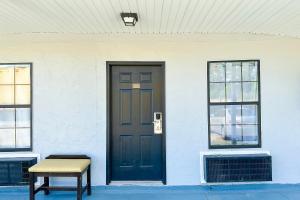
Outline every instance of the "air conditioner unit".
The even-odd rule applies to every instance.
[[[13,158],[14,157],[11,157],[7,158],[0,158],[0,185],[2,186],[21,185],[25,185],[29,183],[29,177],[28,168],[37,163],[37,157],[25,157],[21,158],[17,157]]]
[[[204,178],[207,183],[234,182],[272,181],[272,160],[270,154],[236,154],[232,155],[203,155],[204,173]]]

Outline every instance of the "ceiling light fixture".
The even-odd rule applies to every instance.
[[[136,22],[138,21],[138,17],[137,13],[122,13],[120,14],[123,21],[125,25],[126,26],[135,26]]]

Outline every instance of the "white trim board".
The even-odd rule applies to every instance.
[[[161,182],[163,181],[111,181],[110,186],[162,186],[165,185]]]
[[[16,158],[31,157],[36,157],[39,162],[40,158],[40,154],[33,153],[21,152],[1,152],[0,154],[0,158]]]

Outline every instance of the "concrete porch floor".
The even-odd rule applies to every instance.
[[[300,199],[300,184],[291,185],[285,184],[253,184],[249,185],[206,186],[105,186],[93,187],[93,192],[92,196],[83,195],[83,200],[162,200],[296,200]],[[27,187],[13,187],[9,188],[0,188],[0,200],[28,200],[28,191]],[[48,196],[44,196],[41,191],[36,197],[36,200],[75,200],[76,196],[75,192],[53,192]]]

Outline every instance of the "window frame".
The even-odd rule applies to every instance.
[[[31,62],[19,62],[15,63],[0,63],[0,65],[29,65],[30,69],[30,103],[29,105],[25,104],[17,105],[16,104],[10,105],[1,105],[0,103],[0,108],[30,108],[30,147],[26,148],[0,148],[0,152],[15,152],[28,151],[32,151],[33,135],[33,110],[32,112],[33,104],[33,63]],[[14,84],[15,86],[15,83]]]
[[[207,61],[207,103],[208,125],[208,145],[209,149],[236,149],[255,148],[261,148],[262,144],[261,133],[261,89],[260,68],[260,60],[258,59],[248,59],[246,60],[223,60],[211,61]],[[258,95],[258,100],[253,102],[254,101],[248,102],[210,102],[210,64],[215,63],[228,63],[230,62],[257,62],[257,73]],[[211,142],[211,135],[210,131],[211,127],[210,120],[210,106],[212,106],[213,105],[244,105],[256,105],[257,107],[257,116],[258,138],[258,144],[252,145],[251,144],[245,145],[212,145]]]

